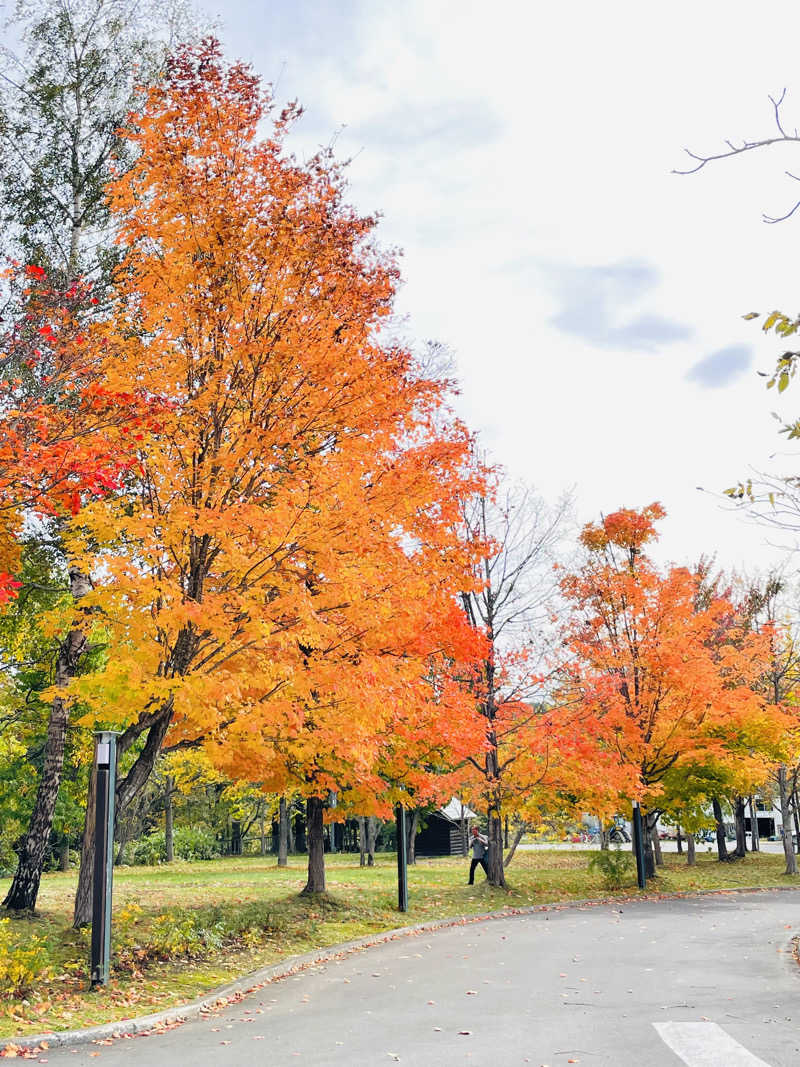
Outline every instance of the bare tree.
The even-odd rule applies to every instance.
[[[542,683],[543,666],[555,635],[553,623],[559,602],[558,578],[555,569],[570,522],[571,497],[568,493],[552,507],[530,489],[518,486],[503,491],[495,498],[479,496],[464,506],[464,522],[470,537],[487,546],[479,563],[480,591],[463,594],[463,606],[471,624],[485,634],[489,650],[476,686],[480,709],[486,720],[487,749],[484,757],[471,760],[481,777],[488,816],[488,881],[493,886],[504,887],[503,832],[504,804],[510,799],[504,783],[518,754],[509,744],[513,735],[530,726],[546,693]],[[509,719],[501,714],[501,709],[516,705],[519,713]],[[526,655],[507,655],[524,650]]]

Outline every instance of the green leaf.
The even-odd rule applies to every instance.
[[[781,393],[788,387],[790,380],[790,376],[787,371],[783,371],[780,375],[778,381],[778,392]]]

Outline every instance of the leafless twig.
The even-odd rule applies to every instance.
[[[752,141],[744,140],[739,144],[725,139],[726,150],[715,154],[704,156],[687,149],[683,149],[691,160],[695,161],[695,165],[685,170],[675,169],[671,172],[680,175],[695,174],[709,163],[744,154],[756,149],[761,149],[775,144],[800,142],[800,133],[796,127],[792,132],[787,132],[781,116],[781,108],[786,95],[785,87],[778,97],[768,96],[773,108],[775,124],[779,135]],[[762,215],[763,221],[770,224],[784,221],[794,215],[800,206],[799,199],[790,210],[779,216]],[[786,175],[795,180],[800,180],[796,174],[786,171]]]

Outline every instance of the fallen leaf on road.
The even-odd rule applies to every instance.
[[[462,1036],[471,1036],[472,1032],[468,1030],[462,1030],[457,1033]]]

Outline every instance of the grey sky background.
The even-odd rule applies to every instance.
[[[779,0],[770,6],[769,33],[749,4],[711,1],[654,6],[620,0],[608,4],[499,0],[491,5],[462,0],[230,0],[221,11],[206,0],[207,13],[221,16],[220,32],[229,55],[249,60],[282,100],[297,98],[307,109],[290,142],[300,156],[334,140],[337,155],[350,161],[351,198],[362,211],[382,211],[381,240],[403,249],[404,284],[397,307],[409,337],[440,340],[455,351],[462,390],[458,408],[497,461],[550,497],[576,484],[580,520],[659,499],[669,511],[659,554],[681,563],[716,550],[722,563],[754,570],[785,556],[770,544],[789,540],[736,516],[713,495],[756,470],[793,469],[772,411],[800,411],[800,386],[777,399],[755,372],[770,369],[782,347],[741,316],[750,310],[795,312],[800,217],[777,226],[764,225],[760,213],[781,214],[800,196],[800,185],[783,175],[786,169],[800,173],[800,145],[781,145],[680,178],[669,171],[684,164],[683,147],[711,154],[730,139],[765,137],[774,131],[769,95],[788,89],[784,113],[789,127],[800,126],[800,79],[795,62],[800,6]]]

